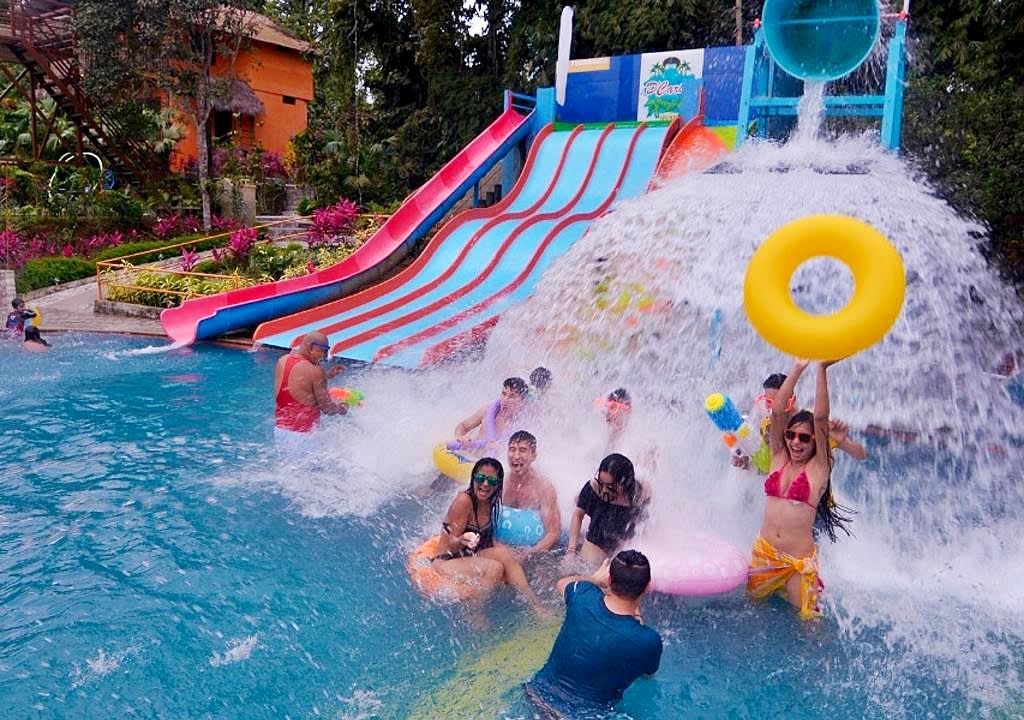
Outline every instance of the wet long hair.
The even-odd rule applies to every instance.
[[[634,466],[626,456],[618,453],[612,453],[604,458],[599,465],[598,472],[607,472],[622,488],[632,507],[637,507],[642,494],[642,485],[636,480]]]
[[[24,336],[24,342],[34,342],[39,343],[45,346],[49,346],[49,343],[41,337],[39,330],[36,326],[30,324],[25,327]]]
[[[484,457],[476,461],[471,471],[469,485],[465,491],[472,503],[474,524],[477,520],[478,502],[475,492],[473,476],[477,474],[479,469],[486,466],[493,468],[496,472],[498,483],[490,499],[490,514],[492,527],[496,529],[500,520],[502,502],[501,501],[503,486],[504,472],[503,467],[499,460],[491,457]]]
[[[834,460],[829,449],[827,462],[828,470],[825,488],[816,508],[816,515],[813,530],[815,537],[823,533],[833,542],[837,541],[837,529],[841,530],[848,536],[852,535],[848,526],[852,519],[853,509],[837,504],[832,493],[831,476]],[[787,430],[799,424],[808,424],[814,432],[814,418],[813,413],[807,410],[802,410],[793,415],[787,424]],[[815,444],[813,455],[817,452],[817,445]],[[785,445],[787,454],[789,454],[788,445]]]

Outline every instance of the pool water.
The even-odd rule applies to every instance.
[[[411,588],[404,561],[415,540],[434,530],[449,496],[420,499],[411,489],[434,478],[426,464],[409,464],[408,477],[363,477],[330,452],[319,458],[282,457],[269,447],[272,427],[272,375],[277,354],[208,346],[148,354],[149,339],[54,334],[52,353],[30,355],[13,344],[0,345],[4,373],[0,453],[0,718],[405,718],[429,708],[449,708],[460,717],[534,718],[516,683],[537,667],[518,667],[504,654],[501,667],[487,666],[494,647],[528,633],[533,619],[508,591],[497,595],[480,618],[466,618],[458,609],[427,602]],[[800,623],[783,604],[754,605],[739,592],[706,600],[651,596],[644,617],[665,636],[662,671],[629,690],[619,716],[637,718],[960,718],[995,709],[996,717],[1022,717],[1004,695],[988,705],[949,679],[957,676],[877,623],[863,623],[838,605],[819,623]],[[538,590],[556,606],[550,587],[559,568],[541,561],[527,569]],[[997,638],[1007,648],[1000,678],[1021,669],[1020,634]],[[534,637],[510,657],[541,663],[546,651]],[[332,418],[322,436],[325,447],[359,421]],[[391,481],[396,489],[362,505],[343,500]],[[338,503],[309,503],[308,488],[323,486]],[[387,454],[386,439],[378,437],[376,454]]]

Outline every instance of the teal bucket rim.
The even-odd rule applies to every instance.
[[[768,12],[772,6],[785,3],[790,4],[794,0],[765,0],[761,15],[761,24],[766,47],[774,62],[786,73],[800,80],[815,82],[829,82],[843,78],[858,69],[870,55],[878,43],[881,33],[881,11],[877,2],[871,2],[875,12],[867,16],[860,15],[835,18],[797,19],[774,23],[764,19],[772,15]],[[870,42],[858,60],[840,73],[807,74],[785,62],[780,62],[779,56],[773,48],[770,39],[773,33],[773,28],[778,26],[817,23],[825,23],[858,20],[874,20],[874,28]]]

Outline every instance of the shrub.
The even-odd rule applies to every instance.
[[[57,284],[89,277],[95,273],[95,263],[79,258],[49,257],[30,259],[16,272],[16,290],[23,293]]]
[[[112,287],[108,288],[107,299],[114,301],[158,307],[173,307],[181,304],[183,300],[220,293],[239,287],[246,287],[265,282],[270,278],[247,278],[238,276],[222,279],[188,277],[165,273],[141,273],[132,279],[132,284],[144,288],[153,288],[146,290]],[[169,293],[160,291],[173,291]]]
[[[231,235],[227,247],[228,251],[232,254],[236,262],[241,263],[247,259],[258,238],[258,233],[256,229],[252,228],[246,228],[235,231]]]
[[[352,244],[356,218],[358,213],[358,206],[352,201],[342,198],[339,202],[332,206],[316,210],[313,214],[312,227],[307,234],[308,243],[312,246],[317,245]]]
[[[101,251],[94,256],[95,261],[107,261],[146,251],[153,251],[143,255],[131,258],[125,262],[134,265],[138,265],[179,256],[181,251],[177,248],[165,250],[169,244],[189,241],[189,237],[176,238],[174,243],[167,240],[157,240],[128,243]],[[207,240],[197,241],[187,247],[194,251],[201,251],[210,249],[224,243],[224,237]]]
[[[93,210],[95,214],[106,217],[119,222],[129,224],[137,224],[141,222],[143,215],[143,207],[141,202],[124,192],[116,191],[107,191],[95,195],[93,201]]]
[[[267,244],[258,245],[253,248],[249,256],[248,269],[251,274],[265,275],[279,280],[290,267],[303,265],[308,262],[309,254],[304,247],[296,243],[292,243],[285,247],[278,247]]]

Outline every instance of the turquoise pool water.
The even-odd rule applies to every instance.
[[[459,717],[534,717],[513,682],[523,669],[487,667],[488,653],[531,618],[506,592],[487,605],[488,629],[476,631],[453,609],[426,602],[410,587],[404,561],[412,537],[435,524],[447,498],[420,499],[401,491],[361,516],[307,513],[273,478],[304,471],[345,491],[345,467],[329,463],[299,467],[270,450],[273,353],[250,353],[213,346],[137,355],[149,340],[62,334],[49,355],[28,354],[11,344],[0,345],[4,374],[0,455],[0,718],[402,718],[424,708],[456,708]],[[949,668],[892,635],[884,623],[867,625],[839,609],[819,624],[802,624],[782,605],[753,606],[740,593],[704,600],[652,597],[645,618],[665,635],[666,646],[661,673],[632,687],[621,710],[632,718],[946,718],[975,716],[986,704],[951,682]],[[1003,637],[1011,666],[1021,658],[1020,636]],[[531,568],[538,588],[557,577],[557,567]],[[472,709],[478,693],[494,700]],[[329,431],[345,432],[344,419]]]

